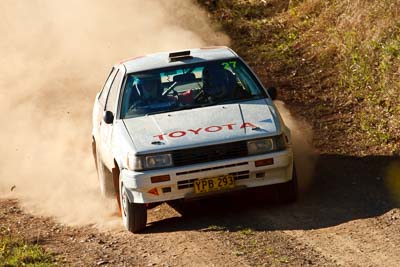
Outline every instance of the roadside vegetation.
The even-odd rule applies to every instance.
[[[40,266],[44,267],[57,266],[54,262],[54,260],[52,256],[44,251],[39,245],[29,243],[18,237],[9,235],[4,235],[0,235],[0,266],[10,267],[15,266]]]
[[[197,0],[209,10],[215,19],[231,37],[231,47],[254,67],[266,85],[276,85],[280,91],[280,98],[294,107],[295,111],[312,121],[316,133],[315,144],[322,152],[358,155],[369,155],[373,154],[398,155],[400,150],[400,9],[397,0],[367,0],[353,1],[331,0],[224,0],[215,1]]]

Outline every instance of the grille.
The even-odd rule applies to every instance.
[[[174,164],[174,166],[183,166],[192,164],[209,162],[228,159],[243,157],[248,155],[247,150],[247,145],[245,141],[239,141],[241,142],[236,142],[216,145],[200,147],[188,149],[177,150],[172,153]]]
[[[183,180],[178,182],[178,189],[181,189],[192,188],[193,186],[194,181],[198,180],[196,177],[195,179]],[[240,171],[242,172],[228,173],[234,176],[235,181],[239,180],[246,179],[250,178],[249,171]]]
[[[240,163],[232,164],[220,166],[207,168],[202,169],[198,169],[189,171],[181,172],[176,173],[177,176],[182,175],[190,174],[199,172],[203,172],[207,171],[220,169],[227,168],[235,167],[240,166],[248,165],[248,162],[242,162]]]

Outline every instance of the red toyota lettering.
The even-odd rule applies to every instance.
[[[165,134],[163,134],[152,136],[160,141],[164,141],[166,135],[172,138],[179,138],[184,136],[188,134],[188,132],[192,133],[195,135],[199,135],[203,129],[204,128],[198,128],[196,129],[189,129],[186,131],[180,130],[182,131],[176,131]],[[205,128],[204,129],[205,132],[213,133],[214,132],[218,132],[224,129],[224,127],[228,130],[233,130],[235,125],[238,125],[234,123],[228,123],[230,124],[226,124],[219,126],[215,125],[213,126],[209,126]],[[244,123],[240,125],[240,129],[247,128],[256,128],[257,126],[249,122],[244,122]]]
[[[226,126],[229,130],[233,130],[233,126],[237,124],[233,123],[230,123],[230,124],[223,125],[221,126]]]
[[[206,128],[205,131],[208,132],[217,132],[222,130],[222,127],[220,126],[210,126]]]
[[[242,128],[240,129],[248,127],[251,128],[256,128],[256,126],[251,123],[246,122],[242,124],[240,128]]]
[[[152,137],[157,138],[161,141],[165,139],[164,138],[163,134],[159,135],[156,135]]]
[[[186,135],[186,132],[184,131],[177,131],[169,133],[169,135],[167,136],[174,138],[176,138],[181,137]]]
[[[187,130],[191,132],[193,132],[196,136],[198,134],[201,129],[202,131],[202,128],[199,128],[195,130],[191,129]]]

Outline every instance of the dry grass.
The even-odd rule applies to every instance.
[[[309,0],[281,1],[221,0],[211,7],[211,1],[198,1],[212,9],[211,11],[233,39],[232,47],[254,66],[266,84],[274,84],[281,88],[281,98],[294,106],[298,106],[298,112],[312,120],[317,131],[316,144],[322,151],[328,152],[358,154],[390,154],[400,152],[400,22],[400,7],[397,0]]]

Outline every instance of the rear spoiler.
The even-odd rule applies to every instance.
[[[186,51],[173,52],[169,54],[169,62],[170,62],[182,61],[186,59],[190,59],[194,58],[190,55],[190,51],[188,50]]]

